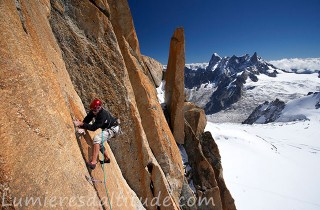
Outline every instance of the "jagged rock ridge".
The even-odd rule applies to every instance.
[[[199,206],[199,209],[217,209],[232,210],[236,209],[234,201],[224,181],[219,150],[210,132],[204,132],[207,123],[206,116],[203,109],[200,108],[189,102],[186,102],[184,107],[185,123],[185,134],[186,134],[184,146],[189,160],[188,165],[190,164],[191,168],[189,178],[189,183],[191,180],[195,188],[194,190],[198,200],[204,198],[208,199],[213,198],[214,203],[209,203],[209,205],[205,205]]]
[[[277,99],[269,103],[268,101],[265,102],[257,107],[243,123],[246,124],[252,124],[254,123],[259,124],[263,124],[273,122],[287,122],[305,120],[309,120],[308,117],[309,113],[318,112],[315,110],[319,109],[320,99],[320,92],[309,92],[308,95],[303,97],[292,100],[286,103]]]
[[[238,57],[239,56],[226,57],[222,58],[216,53],[214,53],[206,69],[199,69],[195,71],[187,68],[185,68],[185,84],[187,96],[187,99],[192,101],[201,107],[205,108],[206,114],[210,114],[215,113],[230,106],[232,104],[238,101],[241,97],[243,90],[243,85],[248,78],[256,82],[259,78],[255,75],[264,74],[271,77],[275,77],[278,69],[265,61],[255,53],[251,58],[248,54]],[[212,86],[212,95],[206,93],[209,91],[204,91],[203,84],[208,84]],[[198,96],[205,92],[204,97]],[[199,95],[196,97],[193,95]]]
[[[258,123],[262,124],[266,123],[273,122],[280,117],[280,115],[286,104],[278,99],[275,100],[271,102],[269,102],[267,101],[257,107],[243,123],[244,124],[249,124]]]

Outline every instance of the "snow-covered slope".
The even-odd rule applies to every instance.
[[[185,73],[186,99],[205,109],[207,114],[214,113],[209,119],[214,122],[242,122],[249,116],[256,106],[266,101],[272,101],[277,98],[285,102],[305,95],[309,92],[315,92],[320,91],[320,81],[317,68],[320,67],[320,58],[308,59],[284,59],[277,62],[270,63],[257,56],[256,52],[252,57],[247,55],[238,57],[236,56],[221,58],[216,52],[212,57],[206,69],[191,70],[186,68]],[[299,67],[300,70],[289,70],[294,67]],[[290,63],[291,61],[291,65],[289,69],[284,67]],[[294,72],[300,72],[300,74],[288,73],[289,71]],[[306,71],[299,71],[302,69],[309,69]],[[279,67],[271,64],[280,64]],[[275,77],[269,77],[274,76],[274,72],[277,72]],[[283,67],[287,72],[281,70]]]
[[[218,145],[222,159],[222,165],[224,169],[224,178],[226,183],[235,201],[238,210],[293,210],[320,210],[319,196],[320,192],[320,141],[319,137],[320,119],[320,103],[317,102],[319,95],[305,96],[309,92],[320,92],[320,80],[317,73],[309,74],[298,74],[279,71],[276,77],[270,77],[263,74],[257,75],[258,83],[248,79],[243,87],[244,91],[241,99],[228,108],[213,115],[207,116],[208,120],[206,130],[211,132]],[[228,122],[241,122],[246,119],[256,106],[266,101],[272,101],[277,98],[287,103],[286,107],[281,111],[281,115],[277,122],[262,124],[247,125]],[[190,95],[196,99],[207,100],[210,93],[210,88],[214,88],[213,83],[203,84],[190,91]],[[309,120],[289,122],[298,116],[304,116]]]
[[[237,209],[242,210],[289,210],[293,209],[300,210],[316,210],[320,209],[320,202],[319,198],[320,190],[320,150],[319,129],[320,121],[319,117],[310,121],[248,125],[236,124],[229,123],[221,124],[208,123],[206,130],[211,131],[219,147],[222,159],[222,163],[224,170],[224,178],[230,191],[236,202]]]
[[[306,119],[307,120],[315,116],[320,116],[320,111],[319,107],[320,103],[320,93],[315,93],[304,97],[290,101],[286,104],[285,108],[282,111],[279,118],[275,121],[278,122],[288,122]]]
[[[315,93],[288,102],[285,106],[276,122],[265,124],[256,124],[250,125],[230,123],[216,124],[208,123],[206,129],[212,133],[219,147],[222,159],[222,164],[224,168],[224,177],[233,196],[236,202],[236,205],[239,210],[268,210],[272,209],[281,210],[297,209],[316,210],[320,209],[320,202],[319,198],[320,190],[320,140],[319,136],[320,118],[320,93]],[[300,121],[294,121],[302,117],[308,120]]]
[[[161,105],[164,104],[164,99],[165,101],[164,97],[165,91],[165,80],[163,80],[159,86],[157,89],[156,87],[157,95],[159,102]]]
[[[252,124],[254,123],[263,124],[271,122],[288,122],[302,120],[309,120],[309,116],[316,114],[320,115],[320,91],[315,93],[311,93],[306,96],[290,101],[286,104],[278,99],[271,102],[267,101],[257,107],[243,123],[246,124]]]
[[[236,202],[237,210],[289,210],[293,209],[300,210],[320,210],[320,202],[319,198],[320,190],[320,130],[320,110],[319,93],[307,96],[307,92],[320,92],[320,81],[315,67],[312,71],[297,71],[305,74],[287,73],[279,70],[276,77],[270,77],[264,74],[256,75],[258,82],[247,79],[243,86],[243,91],[240,100],[233,104],[228,108],[212,115],[206,115],[209,121],[207,125],[206,130],[211,132],[217,143],[221,154],[225,181]],[[273,101],[277,98],[286,103],[285,107],[280,110],[278,121],[266,124],[245,125],[240,123],[248,117],[255,107],[266,101]],[[208,100],[210,93],[209,87],[214,87],[202,84],[190,91],[192,98],[199,100]],[[306,119],[301,121],[291,121],[298,119]],[[211,66],[217,65],[213,61]],[[287,70],[283,66],[278,67]],[[215,60],[219,62],[219,57]]]
[[[205,109],[206,113],[209,114],[215,113],[225,109],[240,99],[243,91],[243,85],[247,80],[258,81],[257,75],[262,74],[272,77],[275,77],[280,69],[277,68],[264,60],[255,53],[251,57],[247,54],[243,56],[220,57],[217,53],[214,53],[211,58],[207,68],[199,68],[196,70],[185,67],[185,83],[187,100],[194,102],[197,105]],[[209,84],[212,88],[211,95],[208,87],[204,88],[201,86]]]
[[[243,94],[240,100],[233,104],[227,109],[214,114],[208,116],[209,121],[214,122],[243,122],[252,112],[258,105],[263,103],[266,101],[272,101],[277,98],[282,101],[286,103],[290,100],[296,99],[306,95],[309,92],[320,92],[320,80],[317,74],[300,74],[279,72],[276,77],[269,77],[265,75],[258,75],[259,81],[255,82],[248,80],[244,85],[244,89]]]
[[[191,89],[185,88],[185,95],[187,95],[187,101],[193,101],[191,102],[197,101],[197,106],[201,107],[205,107],[208,102],[209,102],[213,92],[218,88],[212,83],[208,82],[208,83],[201,84],[200,87],[196,88],[196,87]]]

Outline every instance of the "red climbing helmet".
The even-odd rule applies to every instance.
[[[92,110],[96,110],[98,108],[102,106],[102,102],[98,99],[94,99],[91,103],[90,105],[90,109]]]

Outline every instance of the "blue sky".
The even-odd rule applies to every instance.
[[[143,0],[128,0],[133,18],[140,45],[142,54],[155,58],[163,64],[167,64],[169,49],[170,39],[173,33],[176,28],[182,26],[185,32],[186,59],[186,63],[199,62],[209,62],[212,54],[216,52],[221,56],[243,55],[247,53],[251,55],[255,52],[264,59],[268,60],[272,60],[284,58],[297,58],[320,57],[320,0],[265,0],[263,1],[243,0]]]

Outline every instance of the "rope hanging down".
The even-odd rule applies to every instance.
[[[101,145],[102,143],[102,155],[103,153],[102,158],[103,156],[102,161],[103,162],[102,167],[104,175],[104,185],[108,199],[108,203],[109,203],[110,210],[112,210],[112,207],[108,192],[108,190],[106,184],[106,173],[104,167],[104,149],[105,151],[104,142],[104,137],[103,132],[104,132],[102,129],[102,140]]]

